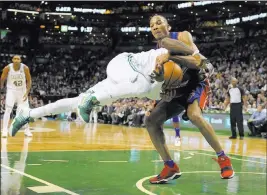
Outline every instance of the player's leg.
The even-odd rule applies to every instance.
[[[77,108],[78,103],[82,97],[83,95],[82,93],[80,96],[73,98],[68,98],[62,99],[50,104],[48,104],[44,106],[32,109],[29,109],[29,107],[20,107],[18,111],[17,112],[16,116],[13,121],[9,130],[10,135],[15,136],[15,135],[19,129],[29,122],[30,118],[38,118],[49,115],[54,114],[52,115],[68,112],[73,110]]]
[[[98,117],[98,113],[96,108],[93,112],[94,123],[97,123]]]
[[[176,137],[180,137],[180,123],[179,125],[180,121],[179,116],[176,116],[172,118],[173,126],[175,130],[176,136]]]
[[[233,167],[232,167],[230,159],[226,156],[221,146],[213,128],[210,123],[207,122],[204,118],[202,114],[202,109],[204,109],[207,99],[207,90],[206,86],[203,82],[194,92],[189,98],[188,101],[189,104],[187,110],[187,114],[190,120],[195,126],[199,128],[200,131],[205,138],[206,140],[215,151],[218,157],[218,162],[221,168],[221,177],[224,179],[229,179],[233,177],[234,175]]]
[[[18,112],[20,108],[28,108],[29,110],[29,102],[28,98],[24,101],[23,102],[23,97],[25,93],[24,91],[17,91],[16,94],[16,98],[17,108],[16,113]],[[24,135],[28,137],[32,137],[32,133],[30,132],[30,128],[28,123],[23,126],[25,128],[24,131]]]
[[[232,136],[228,137],[231,139],[235,139],[237,138],[236,127],[236,110],[235,112],[232,108],[230,111],[230,121]]]
[[[93,121],[92,117],[93,119],[93,110],[92,110],[89,116],[89,123],[92,123]]]
[[[180,122],[179,116],[176,116],[172,118],[173,125],[175,132],[176,136],[175,134],[175,146],[179,146],[181,145],[180,134],[180,126],[179,122]]]
[[[5,110],[3,118],[3,126],[2,137],[4,138],[8,136],[7,133],[8,135],[8,126],[10,118],[11,113],[15,103],[15,96],[13,92],[14,91],[8,90],[7,91],[5,103]]]
[[[174,101],[168,102],[160,101],[152,111],[146,120],[146,126],[152,142],[156,149],[159,153],[164,162],[165,166],[163,170],[160,174],[159,176],[150,179],[150,183],[156,184],[157,183],[165,183],[170,180],[175,179],[181,176],[181,173],[178,166],[173,162],[166,144],[162,126],[166,120],[178,114],[184,110],[184,108],[179,105],[178,102],[173,100]]]

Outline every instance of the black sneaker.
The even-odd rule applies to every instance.
[[[230,137],[228,138],[230,139],[237,139],[237,137],[232,136]]]

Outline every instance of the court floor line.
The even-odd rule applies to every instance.
[[[4,168],[20,174],[31,179],[39,182],[51,187],[54,187],[61,190],[61,191],[71,195],[80,195],[69,190],[63,188],[54,184],[50,183],[46,181],[36,177],[20,171],[12,168],[8,166],[1,164],[2,165],[0,166]]]
[[[127,163],[129,161],[99,161],[97,162],[104,163]]]
[[[148,195],[158,195],[148,190],[143,187],[143,183],[150,178],[153,177],[157,176],[158,175],[154,175],[150,176],[142,178],[138,181],[137,180],[136,186],[140,191]],[[220,173],[220,171],[193,171],[191,172],[182,172],[182,174],[191,174],[208,173]],[[234,173],[241,174],[247,174],[262,175],[266,175],[266,173],[250,172],[236,172]]]
[[[262,157],[258,156],[259,157],[254,156],[250,156],[242,154],[243,155],[239,154],[236,154],[231,152],[227,152],[227,154],[238,156],[252,158],[257,158],[261,159],[266,160],[266,157]],[[215,152],[212,150],[199,149],[199,151],[211,152]]]
[[[102,149],[84,150],[46,150],[32,151],[28,151],[31,152],[66,152],[82,152],[99,151],[123,151],[128,150],[130,151],[131,149],[127,148],[129,149]],[[185,152],[189,152],[190,155],[199,154],[210,156],[211,156],[215,157],[216,155],[206,153],[202,153],[198,151],[208,152],[212,152],[213,151],[205,150],[183,150],[177,149],[174,151]],[[242,161],[253,162],[261,164],[267,164],[267,162],[262,162],[249,160],[236,158],[235,157],[231,157],[231,159],[239,160]],[[138,149],[141,151],[153,151],[155,150],[150,148],[144,149],[144,148],[142,149]],[[266,159],[259,157],[246,156],[243,156],[249,158],[254,158],[264,160]],[[241,156],[243,155],[235,154],[230,154],[238,156],[243,157]],[[8,153],[19,152],[21,151],[19,151],[13,151],[11,152]]]
[[[265,164],[266,166],[267,163],[266,162],[262,162],[250,160],[236,158],[234,157],[229,157],[232,159],[242,161],[251,162],[261,164]],[[204,155],[209,156],[213,156],[214,158],[214,155],[205,153],[197,152],[193,152],[196,154]]]
[[[83,152],[98,151],[129,151],[132,149],[130,148],[119,149],[113,148],[115,149],[94,149],[90,150],[92,149],[84,150],[43,150],[33,151],[29,151],[29,153],[32,152],[38,152],[36,153],[41,152]],[[150,147],[148,148],[138,149],[141,151],[153,151],[154,149]],[[20,152],[22,151],[11,151],[8,153],[13,153]],[[180,150],[175,150],[178,151],[182,151]]]

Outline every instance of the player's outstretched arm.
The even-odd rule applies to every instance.
[[[191,33],[190,33],[187,31],[182,31],[184,32],[179,32],[177,39],[172,39],[168,37],[163,38],[160,42],[161,47],[163,47],[169,50],[170,54],[175,55],[179,55],[183,54],[188,55],[194,55],[194,53],[199,53],[198,49],[194,43],[193,40]]]
[[[182,31],[184,32],[180,32],[177,38],[178,40],[173,39],[165,41],[165,43],[163,40],[163,45],[165,44],[165,48],[169,50],[170,56],[169,54],[169,59],[174,61],[179,64],[187,66],[188,68],[197,69],[204,68],[202,69],[206,69],[209,67],[207,67],[209,63],[206,57],[199,53],[199,51],[197,47],[194,43],[191,33],[187,31]],[[188,53],[190,51],[189,55],[185,56],[182,56],[181,53],[180,49],[179,49],[182,44],[184,48],[188,49]]]
[[[194,50],[194,49],[190,47],[181,41],[169,38],[170,37],[165,37],[167,38],[164,38],[159,42],[160,46],[169,50],[170,54],[174,55],[176,54],[180,54],[182,53],[186,55],[193,55],[195,51]]]
[[[209,71],[207,72],[212,72],[213,67],[207,59],[203,59],[197,58],[193,56],[189,56],[171,55],[169,53],[167,54],[163,54],[157,57],[156,62],[155,71],[157,68],[161,68],[164,63],[170,60],[171,60],[177,63],[178,64],[185,66],[191,69],[204,69]]]
[[[199,61],[195,58],[192,56],[182,56],[174,55],[170,55],[169,60],[171,60],[180,65],[186,66],[187,67],[191,69],[199,69],[201,62],[202,61]]]
[[[1,77],[0,83],[1,81],[0,85],[0,89],[3,89],[5,81],[7,78],[9,71],[9,66],[6,66],[3,70]]]

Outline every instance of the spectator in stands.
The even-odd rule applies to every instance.
[[[266,110],[265,108],[264,110],[262,105],[260,105],[257,107],[257,111],[254,112],[248,121],[247,126],[248,124],[248,127],[251,132],[252,133],[248,135],[250,136],[254,136],[259,135],[260,132],[259,129],[261,126],[262,125],[263,125],[266,120]]]
[[[111,114],[113,113],[114,109],[114,107],[112,103],[111,105],[106,106],[108,105],[103,106],[101,113],[102,112],[103,119],[105,124],[111,124],[112,122]]]
[[[0,104],[0,119],[2,114],[3,115],[5,111],[5,96],[3,95],[1,95]]]

